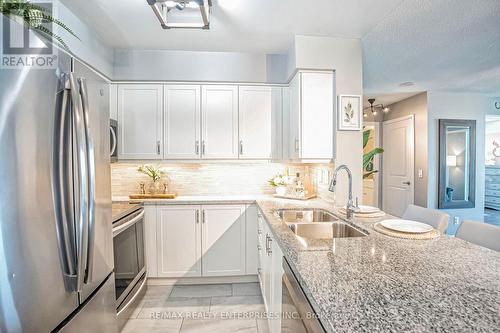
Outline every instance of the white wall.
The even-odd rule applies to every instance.
[[[445,210],[451,217],[448,233],[454,234],[457,228],[453,224],[453,217],[457,216],[461,219],[471,219],[479,221],[484,221],[485,159],[485,116],[492,111],[492,107],[491,98],[485,95],[472,93],[457,93],[429,91],[427,95],[428,97],[428,131],[429,171],[428,175],[429,179],[428,190],[428,207],[433,208],[438,208],[438,185],[439,173],[438,160],[439,130],[438,119],[459,119],[476,120],[476,129],[477,133],[476,142],[476,196],[475,208],[467,209],[453,209]]]
[[[84,23],[72,12],[63,4],[59,1],[53,1],[54,5],[54,11],[53,16],[60,20],[72,30],[80,39],[80,41],[62,29],[58,28],[54,29],[55,33],[61,36],[67,44],[74,55],[90,65],[94,68],[110,78],[113,76],[113,49],[102,42],[98,37],[98,33]]]
[[[295,59],[295,68],[316,69],[335,69],[336,87],[336,95],[346,94],[363,95],[362,74],[362,52],[360,39],[349,39],[325,37],[302,36],[297,35],[294,42],[295,56],[289,59]],[[363,191],[362,171],[362,131],[337,131],[336,138],[336,165],[347,164],[353,173],[353,194],[361,200]],[[336,195],[336,205],[344,205],[347,200],[347,177],[341,175]]]
[[[223,81],[246,82],[267,82],[267,57],[263,54],[257,54],[226,52],[203,52],[156,50],[121,50],[117,49],[114,56],[115,64],[114,80],[148,80],[171,81]]]

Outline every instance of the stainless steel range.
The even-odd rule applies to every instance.
[[[113,203],[113,238],[115,273],[116,304],[118,315],[119,325],[122,326],[136,306],[140,295],[146,291],[146,270],[144,254],[144,209],[139,205],[133,205],[126,203]]]

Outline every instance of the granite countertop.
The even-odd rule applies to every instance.
[[[320,199],[302,202],[272,199],[262,199],[257,202],[284,254],[315,311],[328,332],[500,332],[500,253],[446,235],[434,240],[408,240],[389,237],[374,231],[373,224],[383,219],[355,219],[351,222],[369,233],[367,237],[336,239],[303,244],[273,212],[279,208],[313,207],[326,209],[340,217],[337,211],[332,210],[332,205]]]

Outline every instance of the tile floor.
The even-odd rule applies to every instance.
[[[169,333],[186,333],[190,332],[217,333],[231,333],[235,332],[250,333],[268,333],[267,320],[260,318],[265,311],[259,283],[243,283],[241,284],[193,285],[175,286],[149,286],[137,309],[131,315],[121,333],[152,333],[156,332]]]
[[[485,209],[484,217],[485,223],[494,224],[492,225],[500,226],[500,211],[489,209]]]

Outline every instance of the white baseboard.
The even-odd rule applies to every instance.
[[[250,283],[259,282],[258,275],[250,275],[248,276],[240,276],[218,277],[192,277],[170,278],[159,278],[147,277],[147,285],[151,286],[166,285],[183,285],[206,284],[213,284],[236,283]]]

